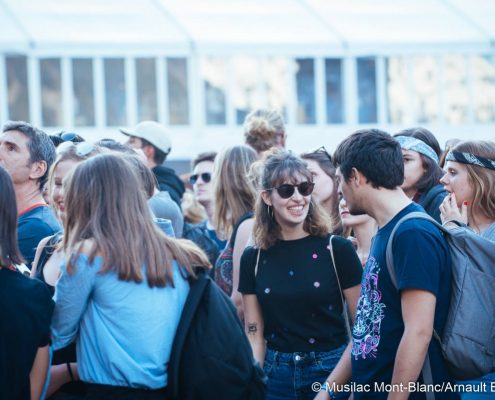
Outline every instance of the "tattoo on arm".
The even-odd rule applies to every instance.
[[[257,333],[258,328],[256,323],[248,323],[248,326],[247,331],[248,335],[252,334],[253,335]]]

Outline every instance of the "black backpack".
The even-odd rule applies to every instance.
[[[216,243],[210,236],[206,225],[206,221],[198,224],[192,224],[185,222],[183,229],[182,238],[190,240],[200,247],[204,251],[212,265],[215,265],[217,259],[220,253],[220,249],[218,247]]]
[[[171,400],[265,400],[266,379],[262,370],[254,359],[251,348],[234,306],[231,301],[206,273],[201,273],[196,280],[190,279],[190,291],[183,310],[173,344],[168,369],[168,392]]]

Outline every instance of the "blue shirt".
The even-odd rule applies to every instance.
[[[181,276],[177,263],[173,263],[175,288],[168,286],[164,288],[149,288],[145,279],[140,283],[121,281],[114,272],[99,274],[104,259],[96,257],[91,265],[86,255],[80,254],[76,261],[74,274],[68,274],[65,265],[62,266],[62,274],[56,286],[55,299],[55,309],[52,324],[52,337],[55,350],[66,346],[76,339],[77,349],[78,371],[82,381],[91,383],[138,388],[158,389],[167,386],[167,369],[173,341],[183,307],[189,291],[189,283]]]
[[[371,393],[354,393],[354,399],[387,399],[388,392],[374,392],[374,382],[391,384],[396,354],[404,332],[404,324],[402,316],[400,292],[393,286],[386,264],[386,248],[390,234],[398,221],[410,212],[424,211],[421,206],[412,203],[397,214],[394,218],[378,231],[373,239],[369,257],[363,274],[360,297],[353,329],[352,362],[352,381],[358,384],[371,384]],[[392,246],[395,268],[399,290],[418,289],[434,293],[436,300],[434,327],[438,334],[442,335],[449,307],[451,288],[451,261],[447,244],[440,231],[429,222],[424,220],[411,220],[402,224],[397,231]],[[428,350],[433,373],[433,383],[452,382],[441,354],[440,346],[436,339],[432,339]],[[450,393],[436,393],[437,399],[455,399],[457,395]],[[410,394],[410,399],[425,399],[425,393],[414,392]],[[422,382],[421,373],[418,381]]]
[[[52,209],[46,205],[39,205],[18,216],[18,244],[22,255],[26,261],[26,265],[31,269],[31,264],[34,259],[37,247],[40,241],[46,237],[51,236],[61,230],[61,226],[56,218]]]

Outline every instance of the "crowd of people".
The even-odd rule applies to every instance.
[[[424,128],[409,128],[391,135],[378,129],[359,130],[349,135],[332,153],[324,146],[298,155],[286,148],[287,135],[282,116],[277,111],[259,109],[248,114],[238,144],[216,152],[208,150],[193,158],[190,174],[182,178],[163,164],[173,147],[165,126],[147,120],[120,131],[129,137],[125,144],[107,138],[91,144],[74,132],[62,132],[51,136],[26,122],[8,121],[0,138],[0,399],[167,399],[168,364],[181,315],[187,301],[191,280],[201,273],[210,277],[235,307],[252,350],[253,358],[264,370],[267,400],[300,399],[457,399],[470,400],[495,398],[495,364],[493,351],[485,374],[468,381],[457,381],[443,353],[441,339],[449,315],[453,278],[448,241],[436,225],[425,219],[400,220],[411,213],[422,212],[452,230],[466,230],[495,248],[495,143],[487,141],[459,141],[443,150],[432,132]],[[495,351],[495,314],[484,314],[486,326]],[[394,275],[387,266],[387,247],[391,236]],[[427,391],[410,384],[433,384]]]

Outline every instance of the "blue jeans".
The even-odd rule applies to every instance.
[[[338,362],[347,345],[345,345],[327,352],[307,352],[285,353],[267,349],[264,364],[264,370],[268,378],[267,391],[266,400],[312,400],[317,394],[312,387],[313,383],[318,382],[323,385],[326,379]]]
[[[484,400],[495,399],[495,391],[491,391],[491,386],[495,381],[495,373],[490,373],[480,378],[473,380],[463,381],[459,381],[455,383],[462,384],[466,384],[473,385],[473,387],[480,387],[480,384],[484,383],[486,390],[478,393],[468,393],[470,392],[461,393],[461,400]]]

